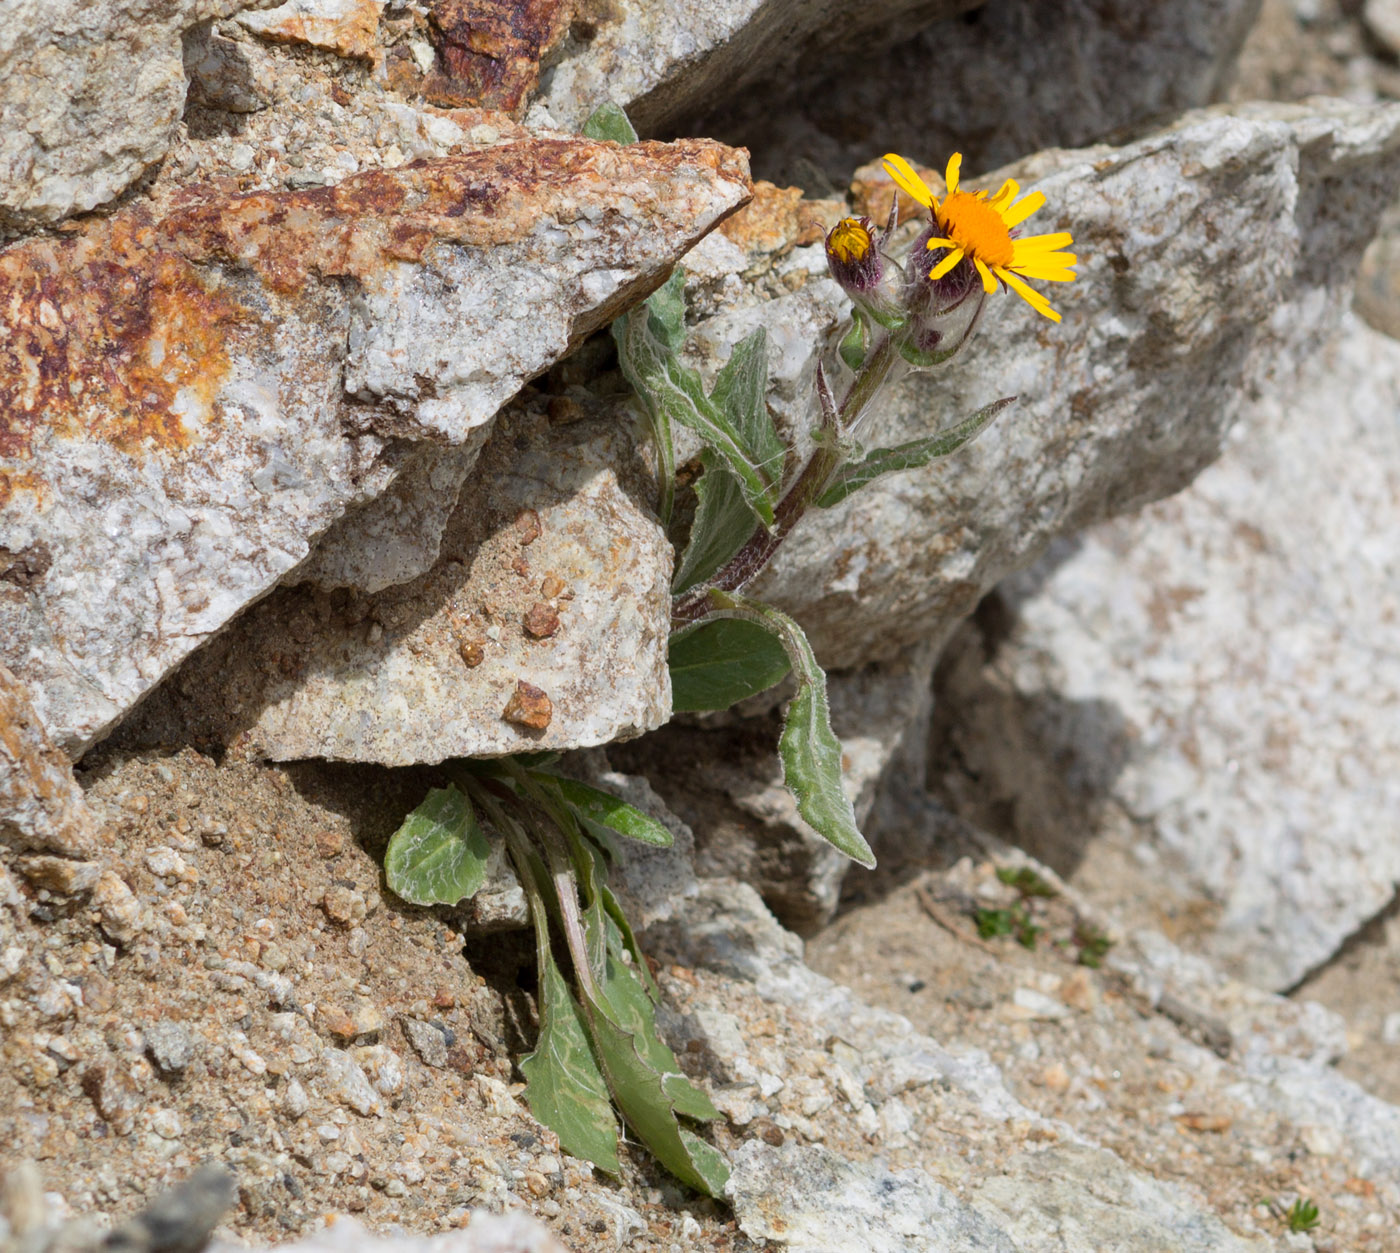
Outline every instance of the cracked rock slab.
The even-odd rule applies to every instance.
[[[314,540],[350,508],[383,492],[408,461],[395,439],[465,445],[522,384],[662,281],[676,258],[749,194],[743,156],[710,141],[617,146],[564,137],[536,137],[348,179],[334,187],[239,196],[210,185],[189,189],[163,214],[142,204],[63,237],[18,243],[0,254],[0,553],[24,559],[0,580],[0,657],[32,690],[37,712],[58,745],[75,756],[200,644],[305,559]]]
[[[516,407],[504,414],[445,532],[439,562],[424,576],[369,596],[305,586],[281,590],[247,613],[184,669],[136,715],[130,731],[143,739],[194,736],[234,745],[240,754],[281,760],[312,757],[397,765],[438,762],[446,758],[592,746],[637,735],[670,717],[670,683],[666,660],[669,629],[671,550],[658,523],[628,492],[647,489],[624,425],[604,418],[551,428],[543,414]]]
[[[833,509],[808,515],[752,590],[798,618],[828,669],[863,664],[918,639],[941,639],[999,579],[1037,559],[1051,539],[1177,491],[1216,458],[1248,395],[1287,385],[1299,362],[1328,339],[1347,300],[1358,259],[1400,181],[1400,105],[1365,107],[1318,101],[1308,106],[1259,105],[1189,115],[1171,128],[1124,147],[1044,153],[1012,170],[1047,193],[1043,230],[1072,229],[1081,261],[1079,281],[1057,293],[1065,321],[1054,326],[1011,296],[991,299],[988,319],[965,354],[943,373],[912,376],[886,394],[863,442],[873,446],[907,441],[951,423],[999,396],[1017,395],[1019,402],[973,445],[926,469],[887,476]],[[737,340],[768,316],[766,304],[720,314],[700,329],[713,339]]]

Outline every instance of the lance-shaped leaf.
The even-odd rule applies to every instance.
[[[384,859],[388,886],[403,899],[418,905],[455,904],[474,895],[484,882],[490,848],[466,796],[455,785],[442,789],[433,789],[419,806],[411,812],[391,839]]]
[[[787,654],[779,640],[763,625],[740,618],[711,619],[671,637],[668,660],[675,712],[724,710],[779,683],[790,670]]]
[[[969,442],[988,426],[999,413],[1015,401],[1016,397],[1008,397],[989,404],[955,426],[931,436],[894,447],[873,450],[859,461],[841,466],[816,502],[820,507],[831,508],[873,480],[885,474],[922,467],[933,460],[948,456]]]
[[[685,310],[684,295],[686,276],[683,267],[677,266],[666,281],[646,300],[647,320],[650,331],[664,347],[673,352],[679,352],[683,346],[685,334],[684,319]]]
[[[616,1175],[620,1168],[617,1153],[617,1124],[613,1115],[607,1086],[594,1058],[580,1012],[551,953],[545,948],[539,960],[539,991],[541,1006],[541,1027],[535,1050],[518,1063],[526,1081],[525,1098],[533,1116],[556,1133],[565,1151]]]
[[[706,449],[701,455],[703,471],[695,486],[697,505],[687,545],[679,562],[672,589],[673,595],[679,595],[713,577],[739,550],[755,531],[755,517],[748,505],[740,482],[724,468],[723,461]]]
[[[797,622],[773,608],[746,597],[715,591],[710,593],[720,615],[742,618],[768,629],[782,645],[798,683],[797,691],[787,708],[779,744],[785,784],[794,797],[800,816],[820,835],[840,851],[865,866],[874,867],[874,856],[856,823],[853,807],[843,787],[840,742],[831,728],[825,676],[806,637]]]
[[[593,787],[568,777],[547,775],[580,820],[603,827],[633,839],[658,847],[670,847],[674,840],[671,832],[654,818],[610,793]]]
[[[765,328],[760,327],[735,346],[716,379],[710,398],[728,418],[757,459],[761,473],[775,487],[781,484],[787,454],[787,450],[775,427],[767,405],[768,365]]]
[[[630,144],[638,141],[638,136],[624,110],[613,102],[605,102],[592,112],[582,127],[582,134],[589,139],[609,141],[621,144]]]
[[[623,373],[644,404],[654,430],[668,429],[675,422],[694,430],[739,482],[746,504],[766,527],[772,527],[779,487],[767,478],[764,454],[754,449],[726,413],[706,395],[699,373],[682,363],[674,350],[660,339],[651,323],[656,319],[633,312],[612,324]]]

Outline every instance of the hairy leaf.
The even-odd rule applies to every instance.
[[[573,807],[579,817],[633,839],[658,847],[670,847],[673,842],[672,832],[654,818],[610,793],[564,776],[549,776],[567,803]]]
[[[418,905],[455,904],[474,895],[484,882],[490,848],[466,796],[455,785],[442,789],[433,789],[419,806],[411,812],[391,839],[384,859],[388,886],[400,897]]]
[[[739,482],[746,504],[766,527],[772,527],[778,488],[764,476],[762,454],[755,450],[725,412],[706,395],[700,375],[681,361],[673,348],[660,338],[654,325],[660,321],[658,315],[639,316],[634,312],[614,322],[613,329],[623,373],[646,408],[654,430],[666,430],[674,422],[694,430]]]
[[[679,352],[683,346],[685,334],[684,319],[685,310],[684,297],[686,274],[683,267],[677,266],[666,281],[646,301],[648,328],[664,347],[673,352]]]
[[[781,642],[798,682],[798,689],[787,709],[779,744],[785,784],[794,797],[800,816],[819,834],[840,851],[867,867],[875,865],[875,858],[856,823],[853,807],[843,788],[840,742],[831,728],[825,676],[801,627],[786,615],[758,601],[736,595],[722,594],[720,601],[727,611],[766,628]]]
[[[969,442],[988,426],[1000,412],[1014,402],[1015,397],[1008,397],[989,404],[955,426],[931,436],[894,447],[873,450],[860,461],[841,466],[816,502],[820,507],[831,508],[876,478],[889,473],[918,468],[933,460],[950,455]]]
[[[679,595],[713,577],[739,550],[754,532],[755,518],[746,501],[742,486],[715,454],[706,449],[701,455],[704,470],[696,485],[697,506],[688,541],[678,565],[672,588],[673,595]]]
[[[672,679],[673,707],[677,712],[723,710],[780,682],[790,670],[787,654],[779,640],[765,626],[744,619],[728,618],[705,621],[695,628],[672,636],[668,662]]]
[[[541,1027],[535,1050],[518,1063],[526,1081],[525,1098],[533,1116],[556,1133],[565,1151],[616,1175],[620,1169],[617,1153],[617,1128],[606,1083],[590,1048],[583,1020],[554,958],[545,950],[539,973]]]
[[[765,329],[761,327],[734,346],[728,359],[716,378],[710,399],[729,419],[747,446],[755,454],[760,471],[767,481],[776,487],[781,485],[787,450],[775,427],[767,405],[768,361]]]
[[[610,141],[625,145],[637,142],[638,136],[624,110],[613,102],[606,102],[592,112],[582,127],[582,133],[585,137],[596,140]]]

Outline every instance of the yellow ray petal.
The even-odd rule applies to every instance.
[[[1018,267],[1015,271],[1024,277],[1040,281],[1063,282],[1076,281],[1078,276],[1074,271],[1067,269],[1033,268]]]
[[[1030,287],[1012,271],[998,267],[997,274],[1007,285],[1030,304],[1035,311],[1058,323],[1062,317],[1049,304],[1045,297]]]
[[[929,250],[944,247],[957,247],[956,243],[952,239],[935,237],[928,240],[926,245]]]
[[[936,202],[932,192],[904,158],[895,153],[888,153],[883,159],[884,168],[894,182],[915,200],[929,208],[935,208]]]
[[[954,153],[949,159],[946,169],[945,180],[949,194],[956,192],[958,188],[962,158],[962,153]]]
[[[960,248],[954,248],[951,252],[934,266],[930,269],[929,277],[930,281],[943,277],[963,259],[964,251]]]
[[[1046,198],[1043,192],[1036,191],[1029,194],[1018,202],[1010,205],[1001,211],[1002,218],[1008,228],[1014,227],[1033,214],[1045,204]]]
[[[1066,231],[1057,233],[1020,238],[1013,240],[1013,248],[1019,254],[1039,254],[1053,251],[1070,245],[1073,241],[1072,235]]]
[[[996,291],[996,282],[987,265],[979,258],[974,257],[974,263],[981,277],[983,288],[988,294]]]
[[[1003,202],[1009,202],[1014,200],[1020,189],[1019,185],[1015,180],[1007,179],[988,203],[992,206],[999,208]]]

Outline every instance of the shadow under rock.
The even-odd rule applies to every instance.
[[[1018,689],[1011,674],[1007,647],[1015,627],[1016,609],[1011,593],[994,590],[950,640],[934,676],[934,709],[929,738],[928,787],[931,794],[959,818],[1026,851],[1065,878],[1074,874],[1099,829],[1102,815],[1133,749],[1136,733],[1117,706],[1104,700],[1072,700],[1050,689],[1031,693]]]

